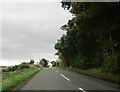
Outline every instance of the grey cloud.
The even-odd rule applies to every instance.
[[[67,22],[71,17],[71,14],[67,12],[69,11],[63,11],[65,10],[61,8],[60,3],[60,2],[38,3],[20,2],[22,3],[9,2],[11,3],[6,2],[8,3],[3,3],[3,17],[2,26],[3,30],[2,35],[3,42],[2,43],[2,58],[6,60],[15,60],[20,59],[24,60],[33,58],[34,59],[39,59],[43,57],[44,57],[51,60],[56,58],[54,54],[55,54],[54,44],[55,44],[57,40],[64,32],[60,30],[60,26],[61,26]]]

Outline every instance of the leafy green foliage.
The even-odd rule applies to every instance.
[[[120,63],[120,37],[120,2],[114,3],[110,2],[102,3],[97,3],[79,2],[62,2],[62,6],[64,9],[68,9],[74,16],[71,20],[69,20],[67,24],[63,25],[61,28],[62,30],[66,30],[66,35],[62,35],[62,36],[55,45],[55,49],[58,51],[57,54],[62,61],[63,61],[65,66],[70,67],[74,67],[82,69],[86,69],[93,68],[101,67],[103,71],[114,73],[120,73],[120,67],[119,69]]]

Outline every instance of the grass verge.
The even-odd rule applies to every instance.
[[[2,75],[2,92],[4,92],[13,88],[20,84],[20,83],[28,78],[40,70],[38,67],[31,67],[33,68],[28,68],[17,71],[9,72],[3,72]]]
[[[95,69],[83,70],[74,68],[70,68],[62,67],[63,69],[76,72],[82,74],[93,77],[104,80],[114,83],[119,84],[120,86],[120,75],[112,74],[108,72],[102,72],[101,69],[97,68],[99,69]]]
[[[2,67],[0,67],[0,92],[2,91]]]

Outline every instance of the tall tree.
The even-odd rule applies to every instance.
[[[62,30],[66,30],[66,35],[63,35],[58,41],[55,45],[55,49],[59,51],[57,52],[60,58],[66,63],[63,63],[67,66],[71,66],[83,69],[87,69],[95,67],[100,67],[104,69],[102,70],[109,71],[119,73],[120,69],[119,67],[120,63],[119,61],[120,59],[120,38],[119,40],[120,34],[120,2],[116,3],[109,2],[103,3],[97,3],[79,2],[62,2],[62,6],[63,8],[68,10],[74,15],[73,19],[69,20],[67,24],[63,25],[61,28]]]

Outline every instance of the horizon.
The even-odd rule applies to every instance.
[[[0,64],[0,66],[11,66],[18,65],[24,62],[28,63],[28,61],[29,63],[31,59],[29,60],[0,60],[0,62],[3,62],[1,63]],[[37,62],[40,62],[41,58],[40,60],[32,59],[35,61],[34,64],[37,64]],[[49,61],[49,62],[56,61],[55,59],[51,60],[45,59]],[[9,62],[8,63],[8,61],[9,61]]]

